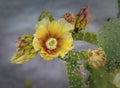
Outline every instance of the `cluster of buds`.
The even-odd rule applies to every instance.
[[[11,59],[11,63],[20,64],[28,61],[36,55],[36,53],[32,45],[33,37],[33,35],[27,34],[25,35],[23,35],[17,39],[16,44],[16,46],[18,49],[14,55]]]
[[[87,5],[87,7],[81,8],[77,15],[73,15],[75,14],[71,12],[68,12],[64,15],[61,17],[63,18],[69,23],[74,25],[75,26],[75,30],[76,29],[79,31],[83,29],[85,29],[89,22],[91,17],[90,9]]]
[[[79,30],[85,29],[89,22],[91,17],[90,8],[88,6],[84,8],[81,8],[79,12],[76,16],[76,22],[75,27]]]
[[[106,61],[106,56],[104,51],[100,48],[99,48],[95,50],[88,50],[88,54],[87,52],[88,57],[88,61],[89,65],[93,67],[94,68],[99,68],[104,66]]]

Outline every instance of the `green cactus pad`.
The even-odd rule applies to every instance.
[[[87,30],[83,30],[77,33],[73,33],[73,36],[74,40],[78,40],[85,41],[89,43],[91,43],[97,45],[98,43],[97,38],[97,34],[93,32],[85,31]]]
[[[60,58],[66,62],[66,66],[67,70],[68,78],[70,86],[70,88],[86,88],[86,84],[84,79],[80,73],[79,71],[81,70],[78,71],[78,67],[82,65],[83,64],[84,64],[84,62],[87,58],[87,54],[86,51],[79,51],[77,52],[69,52],[64,58]],[[81,59],[82,61],[83,59],[83,63],[78,63],[80,62],[78,61],[82,62]]]
[[[89,79],[89,88],[116,88],[114,84],[113,84],[109,75],[104,68],[97,69],[91,68],[89,68],[90,74],[91,72]]]
[[[87,60],[88,56],[87,58],[87,54],[86,51],[80,51],[76,52],[70,52],[63,58],[61,58],[61,60],[71,63],[71,65],[74,69],[76,67],[80,60],[81,61],[82,59],[83,62]]]
[[[67,72],[69,80],[70,88],[86,88],[86,85],[84,80],[80,75],[75,72],[75,68],[74,70],[71,65],[73,64],[70,63],[65,64],[67,65]]]
[[[108,71],[112,71],[116,69],[120,69],[120,19],[115,19],[117,20],[112,20],[108,22],[107,22],[101,27],[99,31],[98,38],[99,46],[102,47],[105,52],[107,56],[107,60],[106,67],[108,70]]]

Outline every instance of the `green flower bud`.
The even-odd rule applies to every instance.
[[[53,21],[54,19],[52,13],[46,10],[45,9],[42,13],[41,11],[40,17],[39,15],[38,21],[40,21],[44,18],[48,17],[50,21]]]
[[[91,17],[90,9],[87,5],[87,7],[83,8],[80,9],[80,11],[76,16],[76,24],[75,25],[76,29],[80,30],[85,29],[89,22]]]
[[[16,47],[21,49],[27,46],[31,43],[32,43],[33,37],[32,35],[28,34],[24,35],[23,35],[16,40]]]
[[[31,58],[35,57],[36,53],[37,53],[34,49],[32,45],[33,37],[33,35],[27,34],[25,35],[23,35],[18,38],[16,42],[16,45],[18,49],[11,59],[11,63],[16,64],[21,64],[25,62],[29,62],[27,61],[31,60]]]

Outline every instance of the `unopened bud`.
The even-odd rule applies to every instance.
[[[16,46],[18,49],[17,50],[11,59],[11,63],[16,64],[23,64],[21,63],[27,62],[33,58],[33,56],[34,58],[37,53],[34,49],[32,45],[33,37],[34,36],[30,34],[26,34],[21,36],[20,36],[16,42]]]
[[[61,18],[63,18],[69,23],[74,25],[75,23],[75,16],[72,12],[68,12]]]
[[[99,48],[95,50],[88,50],[88,61],[89,65],[95,68],[99,68],[104,66],[106,61],[106,56],[104,51],[100,48]]]
[[[84,8],[81,8],[79,12],[76,17],[76,26],[75,27],[79,30],[85,29],[89,22],[91,17],[90,8],[88,6]]]
[[[24,48],[22,47],[26,46],[27,42],[26,44],[25,40],[22,40],[18,38],[16,41],[16,47],[19,48]]]
[[[54,19],[52,13],[46,10],[42,11],[38,19],[38,21],[40,21],[45,18],[48,17],[50,21],[53,21]]]
[[[28,34],[24,35],[23,35],[19,37],[16,41],[16,47],[20,49],[24,48],[24,47],[28,46],[28,44],[32,43],[33,37],[32,35]]]

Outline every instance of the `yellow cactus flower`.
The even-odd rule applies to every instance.
[[[52,60],[52,59],[57,57],[59,56],[64,57],[65,54],[69,51],[73,49],[73,40],[72,36],[70,32],[71,29],[73,29],[73,26],[63,19],[57,20],[59,21],[54,21],[50,22],[48,18],[46,18],[44,19],[37,24],[35,28],[36,29],[36,33],[34,35],[33,46],[35,50],[40,52],[41,57],[42,57],[46,60]]]
[[[105,64],[106,60],[106,56],[104,51],[100,48],[99,48],[95,50],[88,50],[88,61],[89,65],[95,68],[103,67]]]

